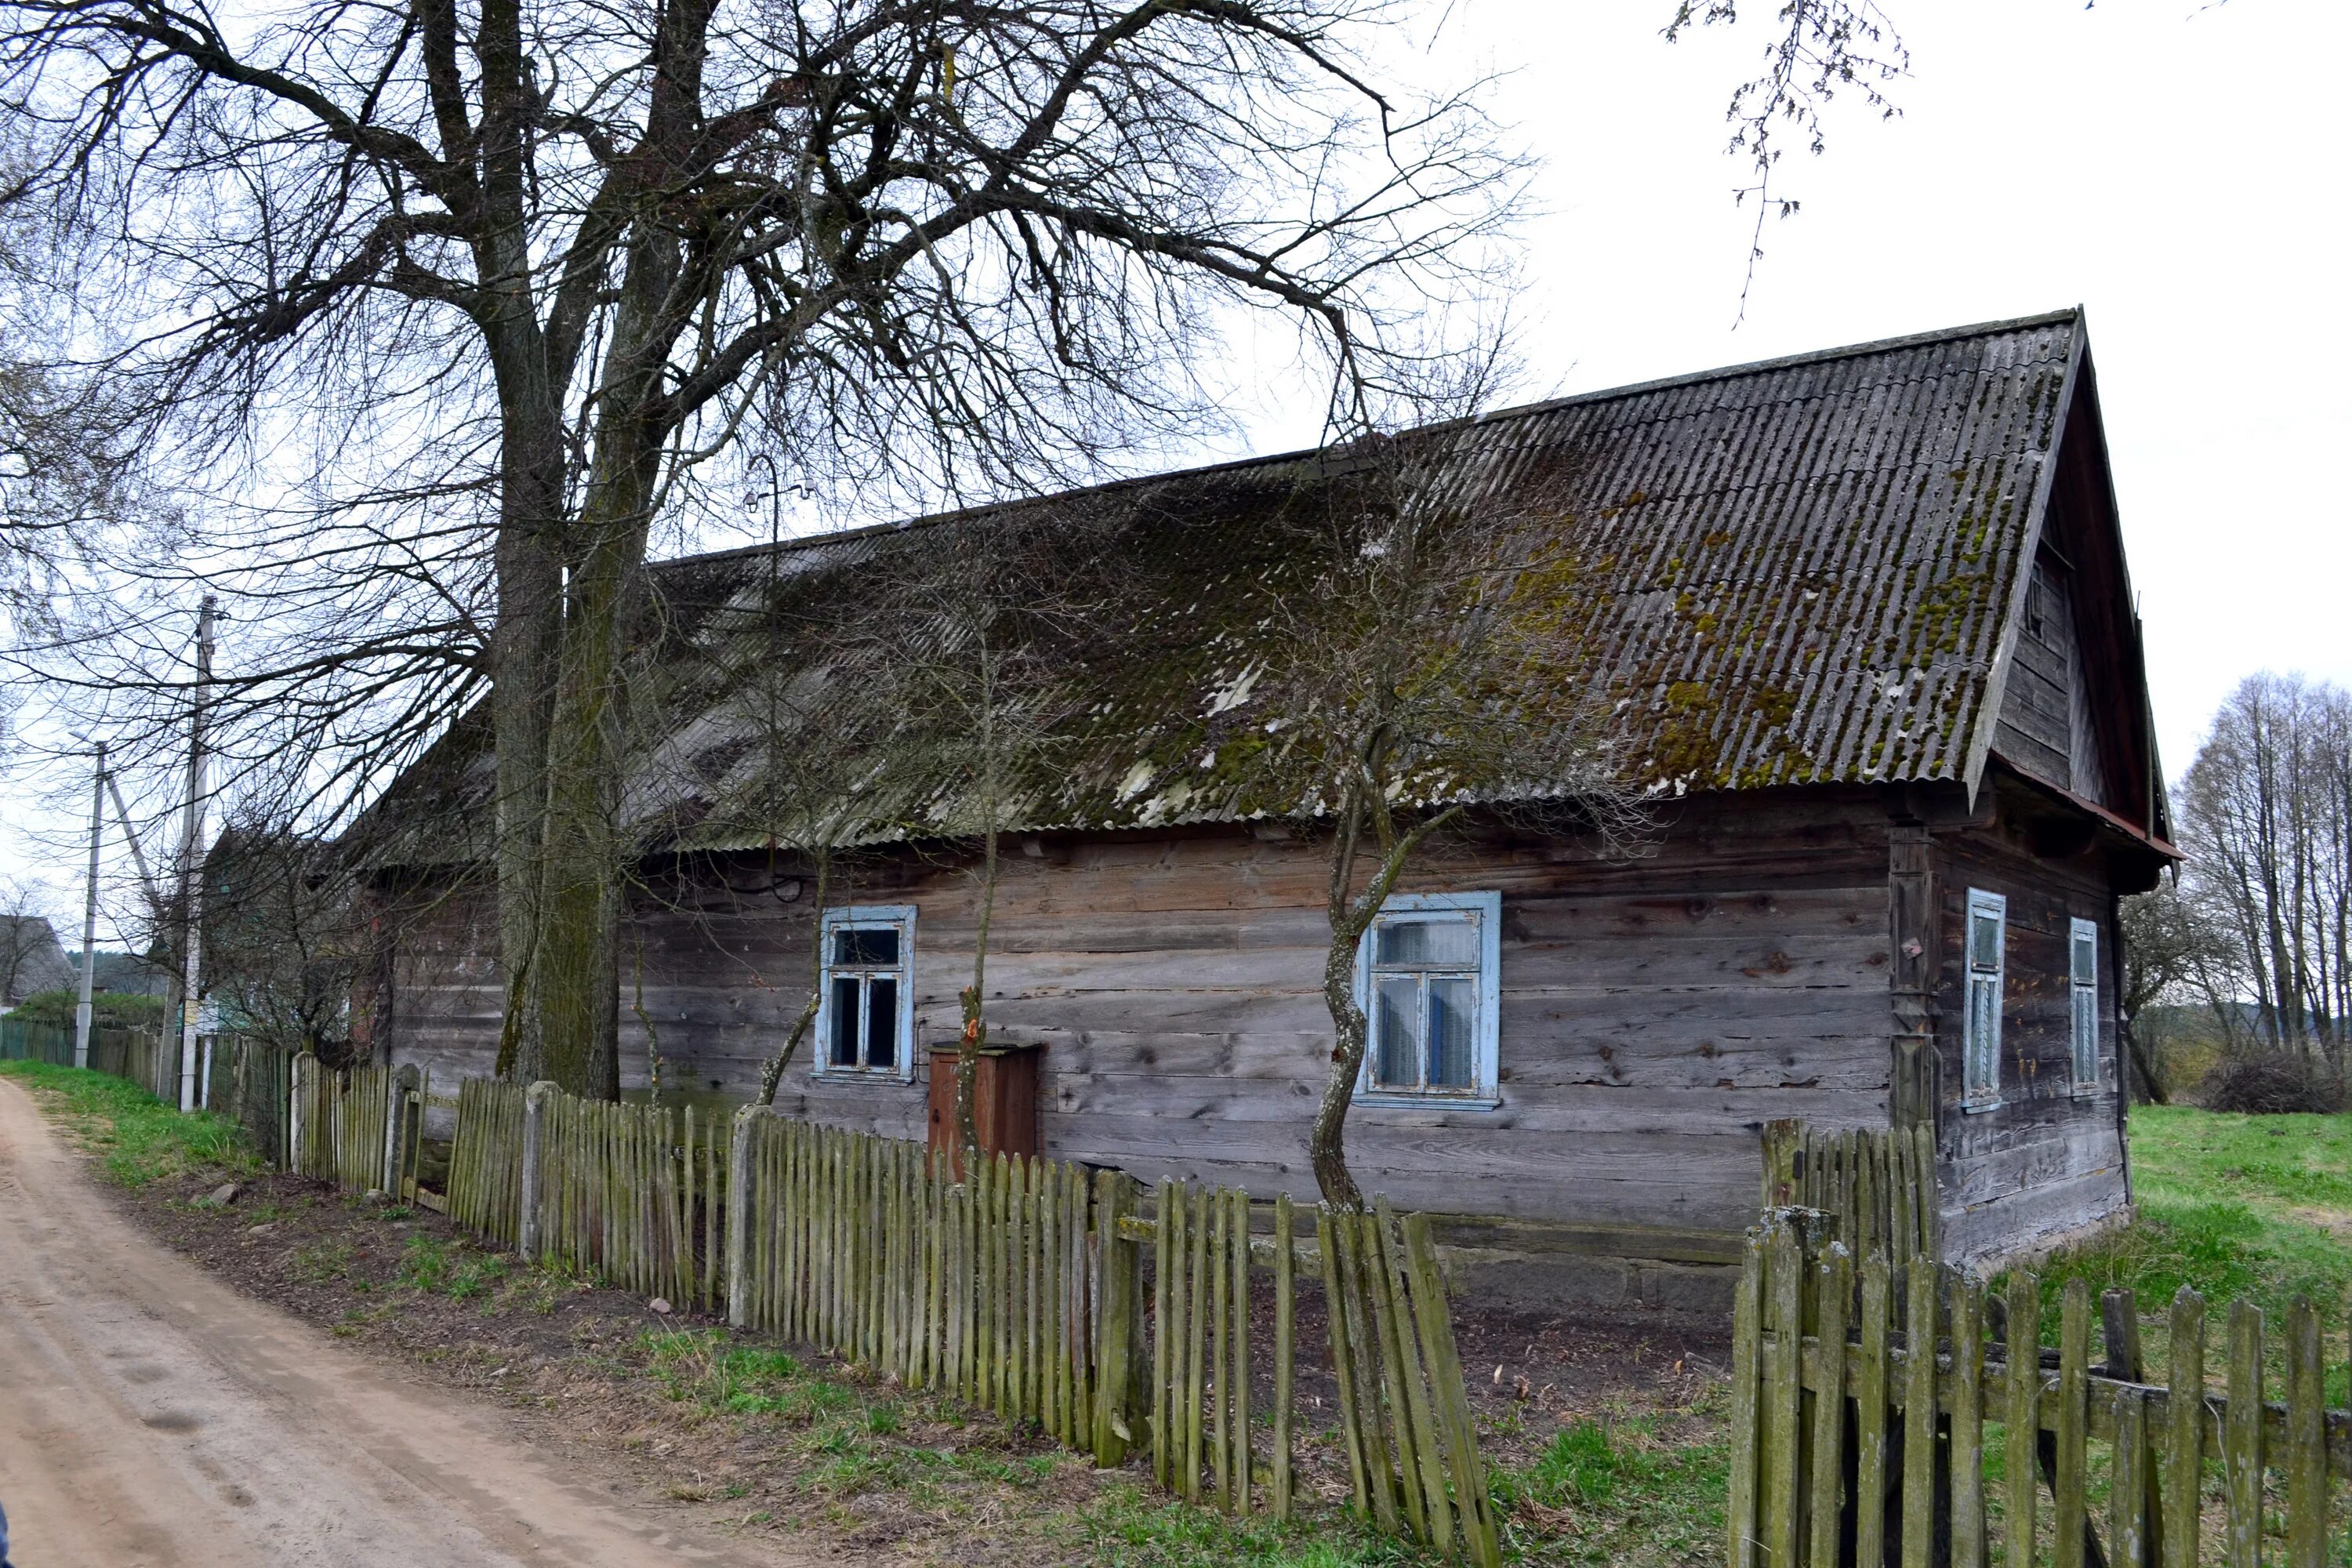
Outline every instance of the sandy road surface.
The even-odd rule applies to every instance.
[[[268,1306],[242,1297],[134,1228],[93,1188],[19,1085],[0,1080],[0,1482],[17,1568],[468,1568],[488,1564],[653,1565],[814,1563],[702,1535],[679,1510],[647,1500],[617,1472],[536,1450],[513,1415],[404,1381]]]

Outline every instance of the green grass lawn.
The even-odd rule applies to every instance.
[[[2130,1227],[2055,1259],[2043,1270],[2051,1304],[2063,1279],[2079,1275],[2096,1291],[2119,1286],[2134,1289],[2143,1314],[2160,1313],[2184,1284],[2197,1288],[2211,1305],[2246,1297],[2276,1321],[2297,1296],[2308,1296],[2337,1322],[2352,1281],[2352,1117],[2311,1115],[2250,1116],[2178,1107],[2143,1107],[2130,1117],[2131,1157],[2138,1220]]]
[[[39,1062],[0,1061],[0,1073],[39,1092],[51,1114],[82,1144],[101,1155],[98,1166],[106,1179],[133,1188],[202,1170],[219,1169],[233,1176],[257,1173],[261,1165],[236,1123],[208,1112],[184,1115],[142,1089],[112,1075]]]

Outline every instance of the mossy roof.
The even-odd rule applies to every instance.
[[[2005,648],[2084,342],[2081,314],[2068,311],[1809,354],[1548,402],[1485,416],[1464,443],[1455,491],[1469,510],[1548,532],[1556,546],[1532,588],[1574,621],[1579,668],[1549,672],[1608,711],[1625,784],[1653,795],[1839,784],[1975,779]],[[667,563],[653,574],[680,649],[708,640],[712,613],[793,582],[804,605],[834,594],[846,605],[940,549],[946,530],[989,528],[1052,559],[1057,530],[1083,524],[1139,594],[1115,630],[1068,656],[1058,745],[1019,782],[1010,827],[1107,829],[1280,815],[1298,805],[1253,795],[1234,749],[1264,745],[1281,698],[1258,683],[1286,620],[1266,608],[1306,581],[1287,555],[1297,532],[1268,525],[1328,455],[1307,452],[1220,465],[898,524]],[[746,799],[762,743],[719,684],[683,677],[663,688],[660,731],[634,767],[625,808],[654,847],[723,850],[792,837]],[[856,837],[920,837],[968,824],[967,769],[943,757],[936,775],[873,803]]]

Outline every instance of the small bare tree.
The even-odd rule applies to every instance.
[[[1369,432],[1328,453],[1294,514],[1299,549],[1314,562],[1306,591],[1288,595],[1287,664],[1264,679],[1257,702],[1286,737],[1273,765],[1328,847],[1327,946],[1322,987],[1334,1034],[1331,1065],[1308,1141],[1308,1157],[1326,1201],[1351,1208],[1364,1202],[1345,1155],[1345,1123],[1365,1066],[1370,1023],[1354,993],[1359,948],[1401,879],[1437,837],[1501,815],[1591,833],[1604,846],[1622,847],[1639,830],[1638,805],[1622,787],[1603,710],[1590,693],[1589,652],[1567,595],[1577,577],[1549,521],[1516,513],[1494,487],[1490,428],[1467,415],[1401,434]],[[1474,409],[1483,387],[1475,384],[1451,401]]]

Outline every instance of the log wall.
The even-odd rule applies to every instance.
[[[1425,858],[1409,889],[1502,892],[1500,1107],[1483,1110],[1359,1106],[1350,1118],[1350,1152],[1364,1184],[1410,1208],[1675,1231],[1733,1231],[1753,1218],[1761,1124],[1791,1116],[1822,1127],[1886,1125],[1890,1021],[1886,826],[1873,795],[1789,793],[1697,799],[1668,810],[1653,842],[1633,856],[1607,858],[1558,841],[1494,836]],[[1326,1071],[1330,1030],[1319,991],[1325,941],[1320,848],[1286,837],[1219,830],[1008,843],[986,981],[991,1027],[999,1037],[1045,1043],[1043,1131],[1048,1155],[1165,1176],[1311,1196],[1304,1138]],[[805,884],[751,861],[692,866],[648,879],[622,952],[624,1085],[646,1081],[649,1026],[669,1085],[745,1095],[806,994],[810,901]],[[498,1032],[497,968],[483,955],[488,911],[451,902],[440,931],[402,955],[393,1022],[400,1058],[431,1064],[437,1082],[488,1070]],[[966,863],[908,854],[858,879],[855,901],[917,906],[914,969],[919,1045],[954,1032],[957,989],[969,983],[977,899]],[[923,1136],[924,1084],[824,1079],[810,1073],[811,1040],[784,1082],[781,1110],[895,1138]]]
[[[2064,860],[2042,859],[1997,821],[1993,826],[1937,838],[1940,936],[1938,1045],[1943,1062],[1942,1152],[1948,1250],[1956,1258],[1989,1257],[2095,1224],[2118,1211],[2126,1200],[2125,1148],[2119,1122],[2116,1001],[2120,987],[2112,887],[2098,860],[2089,854]],[[2000,1079],[2002,1103],[1993,1110],[1962,1110],[1964,910],[1970,887],[1999,892],[2009,900]],[[2073,1087],[2068,963],[2071,920],[2094,919],[2100,928],[2100,1083],[2096,1093],[2077,1095]]]

